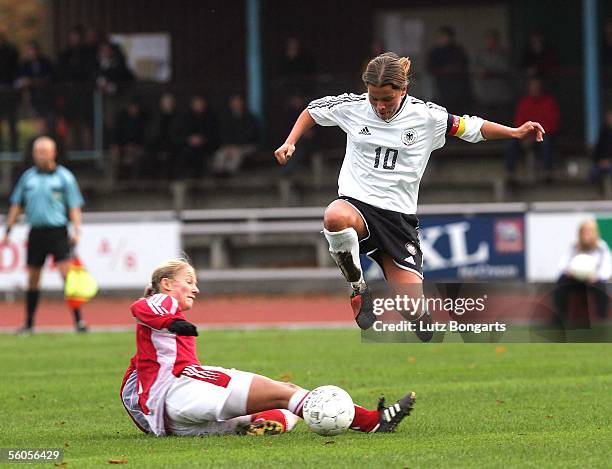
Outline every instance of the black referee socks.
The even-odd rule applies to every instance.
[[[26,328],[31,329],[33,325],[34,317],[36,311],[40,296],[40,292],[37,288],[36,290],[26,290],[26,310],[27,314],[26,323]]]

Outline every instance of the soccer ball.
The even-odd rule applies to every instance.
[[[595,275],[597,271],[597,261],[594,257],[587,254],[582,253],[575,256],[571,259],[568,269],[568,272],[571,276],[580,281],[586,281],[590,277]]]
[[[348,429],[353,421],[355,411],[352,399],[348,393],[339,387],[331,385],[317,387],[308,394],[303,405],[303,416],[304,420],[311,430],[320,435],[328,436],[337,435]]]

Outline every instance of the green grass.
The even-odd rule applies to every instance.
[[[350,392],[356,402],[372,406],[381,392],[392,400],[413,389],[418,393],[415,411],[393,435],[368,435],[351,432],[333,438],[314,435],[301,422],[292,434],[262,438],[230,436],[157,438],[141,434],[131,423],[118,398],[118,387],[134,347],[133,334],[41,335],[27,338],[0,336],[0,419],[0,447],[64,447],[67,468],[108,466],[108,459],[128,460],[127,467],[184,467],[188,466],[245,467],[268,465],[279,467],[383,467],[387,468],[470,467],[610,467],[612,459],[612,346],[608,344],[579,345],[575,344],[363,344],[356,330],[281,331],[272,330],[252,332],[207,331],[198,338],[202,362],[254,371],[278,379],[285,377],[307,388],[323,384],[338,384]]]

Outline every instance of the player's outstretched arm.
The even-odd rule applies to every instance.
[[[315,121],[310,114],[307,109],[304,109],[296,121],[291,131],[284,144],[275,151],[275,156],[279,164],[283,165],[287,164],[289,158],[291,157],[295,150],[295,145],[303,134],[315,125]]]
[[[485,121],[481,128],[481,134],[485,139],[490,140],[513,138],[521,139],[526,137],[535,133],[536,141],[541,142],[545,133],[545,131],[541,125],[537,122],[529,121],[516,128],[509,127],[490,121]]]

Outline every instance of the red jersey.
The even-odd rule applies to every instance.
[[[517,106],[515,114],[514,122],[517,127],[528,121],[534,121],[539,122],[547,133],[553,134],[559,132],[560,120],[560,111],[556,100],[551,95],[542,95],[540,96],[526,96],[520,99]]]
[[[176,298],[163,294],[157,294],[146,298],[142,298],[131,304],[131,311],[137,323],[136,338],[137,349],[125,374],[121,389],[121,396],[126,408],[140,429],[146,432],[151,432],[159,436],[165,434],[164,415],[165,399],[168,389],[187,365],[200,364],[196,354],[196,338],[191,336],[178,336],[168,331],[167,327],[175,320],[187,320],[179,309]]]

